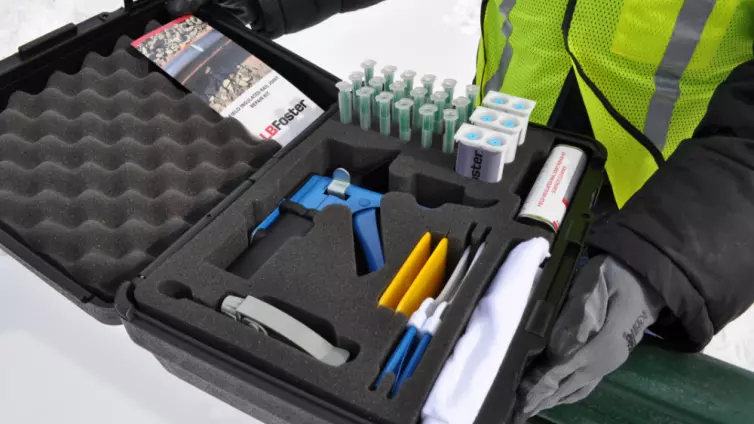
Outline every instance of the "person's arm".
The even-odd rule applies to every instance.
[[[317,24],[336,14],[358,10],[378,3],[383,0],[240,0],[214,0],[214,3],[230,11],[255,30],[271,38],[275,38],[302,30]],[[199,7],[212,0],[169,0],[168,5],[169,11],[176,16],[194,12]]]
[[[312,0],[308,1],[294,0],[245,0],[250,3],[258,1],[262,14],[263,25],[259,30],[264,34],[272,38],[296,32],[313,26],[336,14],[358,10],[378,3],[383,0]]]
[[[716,91],[708,107],[708,112],[692,138],[683,142],[662,168],[608,221],[595,226],[589,242],[601,254],[593,258],[579,271],[544,352],[527,372],[519,388],[515,423],[521,422],[545,409],[583,399],[594,389],[603,377],[618,368],[625,361],[648,327],[678,348],[690,351],[701,350],[720,329],[754,303],[754,150],[754,65],[753,61],[739,66]]]
[[[613,218],[594,229],[591,244],[623,262],[645,283],[654,288],[664,300],[666,308],[651,329],[681,350],[700,351],[719,330],[750,307],[754,301],[754,60],[736,68],[714,94],[705,117],[692,138],[683,142],[668,160]]]

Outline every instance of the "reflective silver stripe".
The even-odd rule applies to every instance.
[[[655,91],[650,101],[644,127],[644,133],[655,145],[661,152],[664,148],[671,120],[676,102],[680,96],[680,80],[692,58],[694,52],[700,40],[707,21],[715,5],[715,0],[686,0],[682,6],[678,15],[671,38],[668,44],[661,62],[655,74]]]
[[[502,35],[507,39],[501,56],[500,63],[495,73],[488,82],[484,85],[484,94],[492,90],[498,90],[501,88],[503,80],[511,61],[513,54],[513,50],[511,45],[509,39],[513,31],[513,27],[509,20],[509,16],[512,9],[516,5],[516,0],[504,0],[499,8],[499,12],[504,20],[501,31]]]

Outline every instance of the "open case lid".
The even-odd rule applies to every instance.
[[[133,159],[120,157],[112,149],[104,159],[101,150],[113,147],[96,140],[98,132],[109,134],[112,127],[138,126],[151,119],[160,119],[167,138],[186,122],[195,118],[125,116],[65,110],[66,101],[84,95],[92,108],[110,102],[130,101],[132,110],[141,109],[139,102],[155,101],[176,102],[197,100],[127,44],[154,27],[171,21],[161,0],[124,1],[124,7],[111,13],[102,13],[77,25],[68,24],[18,48],[18,53],[0,61],[0,164],[0,180],[6,181],[0,188],[4,206],[0,210],[0,244],[5,251],[94,318],[106,324],[121,324],[112,304],[118,287],[126,281],[138,279],[145,268],[160,261],[186,240],[251,184],[250,178],[269,158],[281,156],[293,147],[305,134],[275,154],[274,148],[250,146],[229,164],[204,166],[201,159],[185,170],[164,158],[157,165],[133,164]],[[271,41],[249,31],[240,21],[219,7],[208,6],[196,15],[271,66],[325,110],[335,102],[334,76]],[[244,139],[251,140],[238,122],[215,116],[210,123],[206,114],[197,118],[195,138],[213,130],[223,135],[225,145],[236,144],[232,152],[238,152]],[[182,154],[196,139],[184,144],[173,142],[174,153]],[[189,186],[194,170],[201,181],[211,181],[198,188]],[[76,149],[99,149],[99,153],[79,155]],[[141,188],[132,186],[133,175],[142,175]],[[147,193],[140,192],[155,185],[162,187],[162,191]],[[127,134],[111,136],[118,145]],[[166,210],[155,211],[155,204],[161,202]],[[41,141],[53,146],[38,150]],[[142,93],[134,93],[138,85],[143,84]],[[88,90],[91,81],[98,88]],[[38,132],[24,128],[43,128]],[[165,174],[151,179],[158,172]]]

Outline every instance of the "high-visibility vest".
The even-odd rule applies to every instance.
[[[622,206],[675,150],[682,141],[690,137],[704,115],[713,92],[736,66],[754,58],[754,0],[483,0],[482,13],[483,31],[478,53],[476,81],[485,91],[496,90],[538,101],[531,120],[547,125],[569,71],[574,70],[595,137],[608,148],[607,171],[618,205]]]

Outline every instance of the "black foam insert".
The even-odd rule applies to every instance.
[[[133,295],[138,308],[217,348],[230,353],[257,368],[377,422],[417,423],[423,402],[478,301],[508,251],[520,240],[541,236],[553,240],[551,231],[515,221],[514,216],[534,180],[555,140],[552,134],[530,127],[526,143],[519,147],[515,163],[507,166],[502,182],[491,184],[465,178],[453,172],[454,157],[435,149],[423,149],[417,141],[403,143],[396,139],[330,120],[260,175],[253,176],[254,184],[168,259],[137,283]],[[375,391],[373,384],[404,329],[408,318],[376,305],[379,297],[422,235],[431,231],[434,245],[445,235],[449,241],[448,276],[468,243],[476,245],[486,236],[488,246],[468,279],[469,283],[462,286],[413,377],[406,382],[395,398],[388,398],[391,376]],[[342,206],[331,206],[316,214],[311,231],[290,239],[249,278],[242,278],[227,269],[249,247],[249,234],[285,197],[289,196],[313,174],[328,175],[339,166],[351,171],[354,184],[383,193],[380,214],[380,225],[386,265],[378,271],[360,276],[350,211]],[[352,352],[348,363],[333,368],[282,342],[266,336],[217,312],[223,298],[230,294],[243,297],[249,294],[267,301],[301,320],[333,343]]]
[[[122,282],[135,276],[277,150],[275,143],[256,143],[237,120],[223,118],[196,96],[179,87],[130,46],[131,39],[123,35],[117,42],[111,54],[89,53],[76,73],[54,72],[40,93],[15,92],[0,115],[0,222],[4,228],[103,299],[111,299]],[[160,24],[152,21],[147,30]]]

